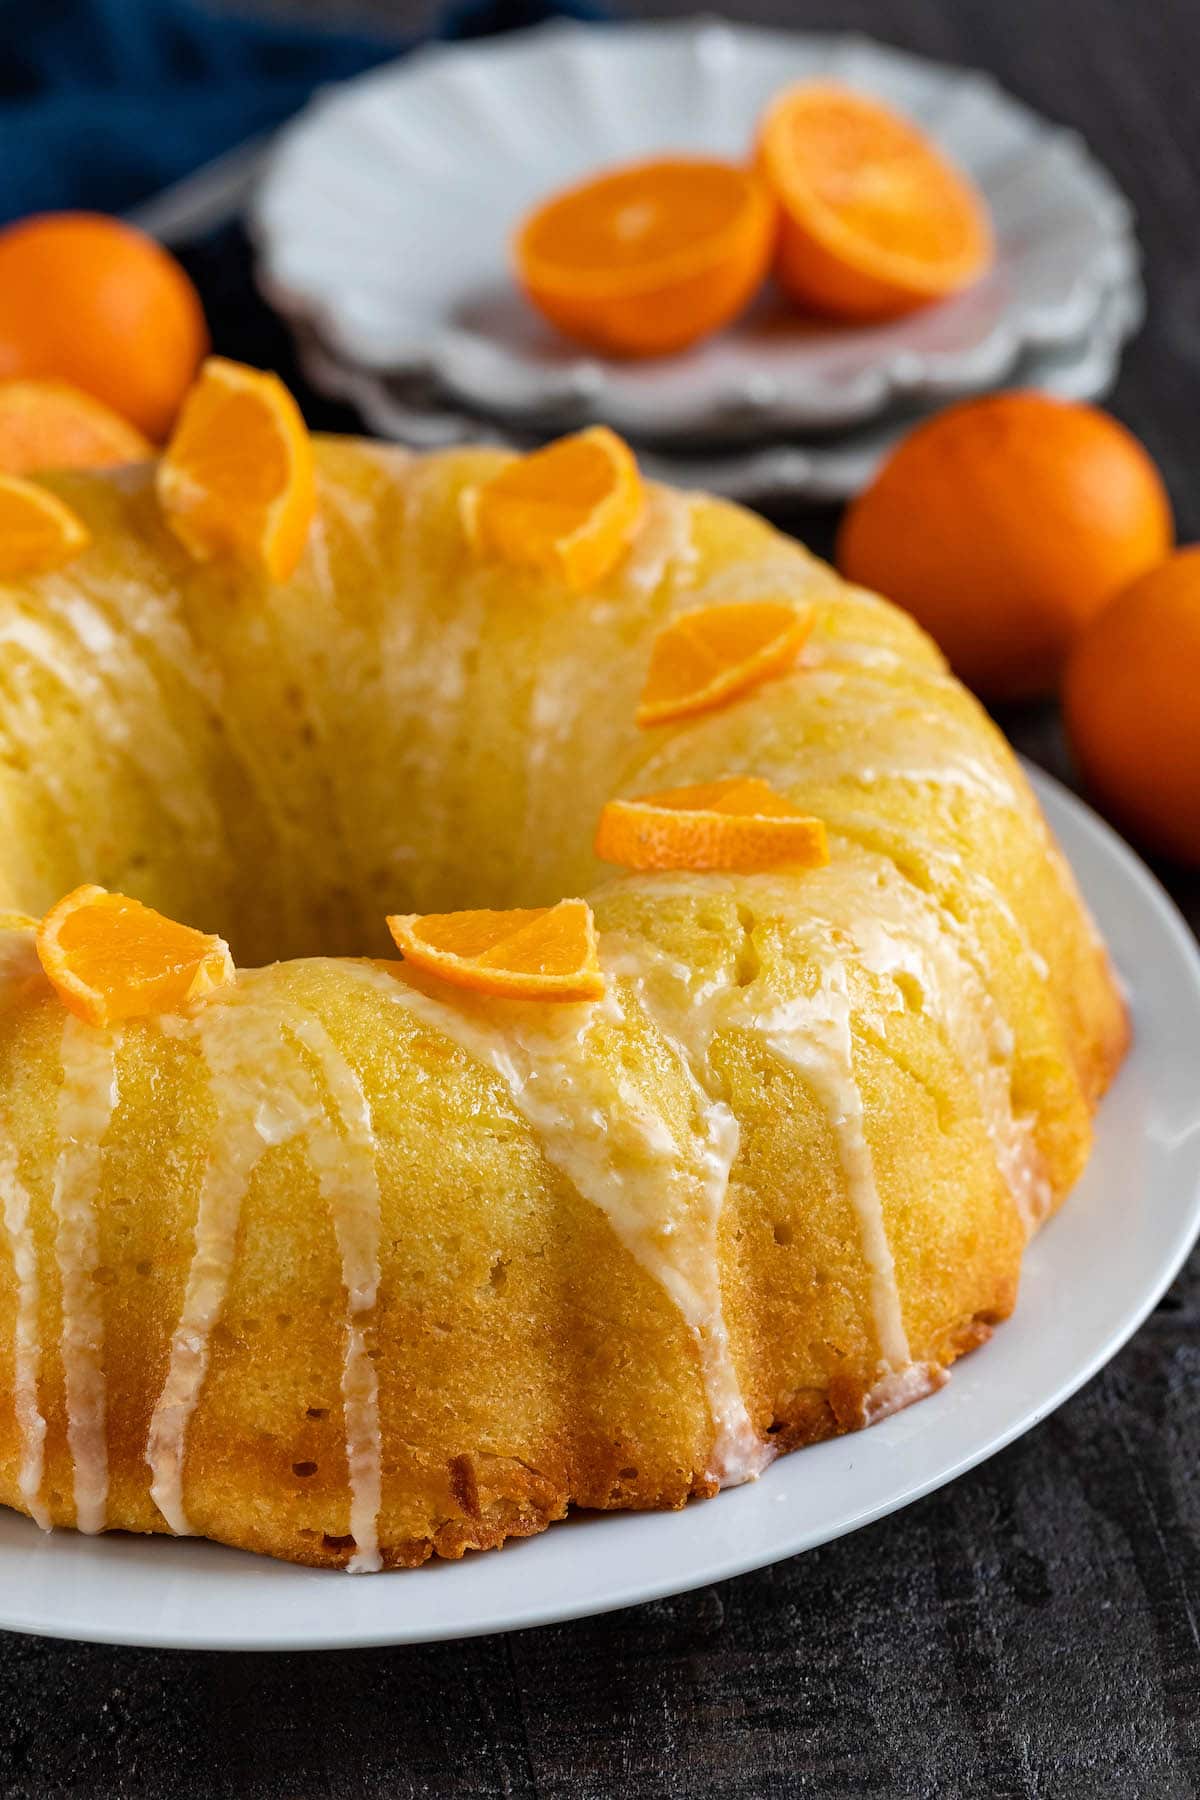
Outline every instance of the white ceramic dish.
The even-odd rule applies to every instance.
[[[907,408],[838,435],[689,452],[637,445],[640,464],[649,477],[684,487],[697,487],[745,503],[796,502],[824,504],[846,500],[864,487],[896,440],[925,413]],[[352,404],[374,431],[418,449],[431,450],[457,443],[498,442],[523,450],[537,445],[544,434],[514,430],[451,402],[427,376],[389,376],[339,360],[310,329],[298,328],[297,347],[307,380],[321,392]],[[1141,322],[1144,296],[1136,274],[1106,295],[1088,333],[1076,344],[1027,353],[1010,373],[1010,383],[1075,401],[1100,399],[1113,387],[1123,345]]]
[[[784,1458],[758,1482],[674,1514],[581,1516],[499,1553],[369,1579],[303,1570],[195,1541],[42,1534],[25,1519],[0,1512],[0,1627],[84,1640],[186,1648],[301,1649],[408,1643],[501,1631],[594,1614],[707,1584],[809,1549],[913,1501],[994,1453],[1044,1418],[1119,1349],[1164,1292],[1200,1229],[1200,1108],[1194,1075],[1200,1063],[1200,952],[1175,908],[1133,853],[1084,806],[1045,776],[1035,777],[1043,803],[1121,967],[1133,983],[1134,1049],[1100,1115],[1097,1150],[1079,1190],[1030,1248],[1017,1313],[987,1345],[960,1363],[942,1392],[873,1428]]]
[[[733,442],[861,422],[900,402],[938,402],[1001,382],[1029,349],[1067,346],[1087,332],[1105,293],[1137,266],[1128,205],[1076,136],[1047,124],[980,75],[941,66],[863,38],[768,30],[699,21],[599,27],[560,22],[485,42],[431,48],[325,94],[281,134],[251,209],[265,292],[286,315],[316,328],[338,357],[375,371],[427,374],[473,410],[546,430],[601,419],[637,440]],[[516,220],[537,199],[596,168],[666,149],[743,157],[764,102],[786,82],[824,74],[881,97],[921,123],[979,183],[992,211],[999,250],[994,270],[968,293],[894,323],[856,330],[801,319],[769,291],[740,323],[683,355],[639,363],[601,360],[555,334],[518,295],[507,267],[507,238]]]

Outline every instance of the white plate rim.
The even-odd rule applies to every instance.
[[[448,1640],[559,1623],[657,1600],[741,1575],[846,1535],[918,1500],[999,1452],[1043,1420],[1095,1375],[1128,1341],[1175,1278],[1200,1232],[1200,1116],[1198,1112],[1168,1145],[1171,1156],[1186,1155],[1170,1229],[1150,1272],[1122,1301],[1101,1342],[1018,1405],[1003,1427],[885,1496],[848,1510],[833,1527],[810,1531],[781,1528],[769,1545],[700,1558],[689,1568],[612,1584],[583,1604],[562,1587],[511,1603],[508,1613],[452,1617],[405,1618],[405,1598],[415,1584],[437,1583],[462,1599],[484,1566],[529,1577],[540,1546],[578,1537],[580,1560],[587,1561],[584,1537],[607,1538],[613,1564],[621,1565],[621,1532],[654,1522],[661,1549],[673,1534],[686,1543],[697,1520],[732,1520],[739,1501],[768,1495],[786,1470],[801,1473],[819,1457],[844,1459],[875,1440],[890,1455],[907,1440],[920,1440],[954,1393],[954,1379],[941,1393],[865,1432],[804,1450],[777,1462],[754,1488],[737,1489],[674,1514],[615,1514],[555,1525],[539,1538],[462,1562],[356,1580],[337,1573],[299,1569],[193,1541],[128,1538],[43,1537],[30,1522],[7,1513],[0,1516],[0,1629],[95,1643],[176,1649],[280,1651],[363,1648]],[[1145,957],[1152,945],[1162,957],[1174,1022],[1185,1022],[1200,1044],[1200,950],[1174,903],[1140,859],[1095,813],[1051,776],[1029,770],[1043,805],[1071,860],[1095,861],[1112,889],[1089,894],[1102,925],[1132,906],[1120,929]],[[128,1550],[153,1558],[154,1578],[169,1602],[156,1619],[89,1616],[74,1599],[80,1573],[104,1571],[106,1596],[117,1606],[128,1591]],[[311,1625],[284,1630],[264,1616],[263,1575],[278,1592],[301,1592],[313,1601]],[[217,1626],[199,1624],[204,1593],[219,1569],[245,1597],[237,1616]],[[367,1592],[381,1596],[373,1625],[354,1621],[354,1596]],[[978,1368],[991,1349],[1021,1325],[1018,1315],[958,1368]],[[30,1570],[50,1570],[56,1605],[39,1604]],[[1028,1253],[1034,1260],[1061,1221],[1082,1204],[1076,1195]],[[536,1578],[523,1586],[538,1594]]]
[[[388,337],[385,345],[338,291],[336,267],[319,279],[310,265],[302,277],[291,262],[291,239],[307,212],[304,182],[291,176],[299,151],[360,97],[405,84],[466,58],[485,72],[516,54],[599,44],[619,36],[651,50],[666,43],[694,58],[705,43],[769,47],[782,57],[801,40],[832,58],[870,55],[881,66],[918,72],[1001,110],[1070,170],[1103,237],[1089,266],[1078,266],[1057,306],[1035,297],[1015,303],[986,337],[957,349],[899,347],[855,375],[781,389],[758,376],[725,384],[704,412],[689,393],[677,418],[655,401],[655,429],[666,438],[704,433],[805,430],[855,424],[899,403],[946,401],[1000,383],[1026,351],[1063,345],[1085,332],[1107,288],[1136,274],[1139,262],[1131,204],[1076,131],[1054,124],[1004,90],[985,72],[948,65],[855,32],[803,31],[737,23],[704,13],[689,18],[604,24],[559,18],[489,39],[425,45],[407,56],[322,92],[278,135],[248,208],[247,222],[257,253],[259,286],[277,311],[317,331],[339,356],[368,368],[432,376],[455,398],[472,406],[481,402],[472,363],[490,344],[461,325]],[[496,362],[492,410],[515,422],[564,429],[593,417],[638,436],[640,420],[613,403],[612,388],[621,367],[583,353],[539,370]]]

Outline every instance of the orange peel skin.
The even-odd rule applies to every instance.
[[[204,1000],[235,980],[235,969],[225,940],[170,919],[132,898],[88,883],[71,891],[46,915],[37,931],[37,954],[47,977],[66,1008],[90,1025],[104,1027],[132,1018],[181,1010]]]
[[[766,600],[717,604],[680,613],[661,631],[653,644],[645,687],[636,714],[637,725],[648,728],[719,707],[773,677],[784,673],[795,661],[812,630],[817,611],[813,606]]]
[[[408,963],[448,983],[494,997],[564,1002],[602,999],[607,987],[599,960],[595,924],[589,904],[573,897],[546,908],[480,909],[441,914],[390,915],[386,922],[396,944]]]
[[[602,809],[594,845],[596,857],[634,871],[757,872],[784,867],[815,868],[828,862],[827,830],[823,821],[800,812],[766,782],[754,777],[736,777],[609,803]]]

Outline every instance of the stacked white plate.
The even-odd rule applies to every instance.
[[[588,422],[606,421],[636,445],[650,473],[744,498],[841,498],[862,486],[886,448],[912,420],[954,398],[1001,385],[1026,385],[1071,398],[1097,398],[1112,385],[1122,345],[1141,319],[1142,295],[1130,207],[1075,134],[1049,125],[982,76],[931,63],[862,38],[783,32],[700,21],[596,27],[561,22],[486,42],[431,48],[322,95],[282,134],[250,209],[264,291],[295,325],[308,375],[322,391],[350,400],[374,429],[423,448],[481,437],[525,446]],[[762,107],[783,84],[824,75],[881,98],[919,123],[973,177],[990,206],[998,247],[992,272],[967,293],[890,324],[854,328],[801,317],[769,288],[737,324],[687,353],[640,363],[601,359],[560,338],[521,298],[509,270],[507,240],[518,217],[555,188],[607,165],[667,150],[744,157]]]

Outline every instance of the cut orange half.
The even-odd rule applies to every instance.
[[[518,278],[529,300],[559,329],[598,351],[641,357],[674,352],[721,327],[740,312],[765,278],[775,239],[776,207],[756,174],[732,163],[698,157],[654,159],[607,171],[550,198],[523,220],[513,241],[513,255]]]
[[[825,822],[801,813],[762,779],[751,777],[735,777],[608,803],[602,811],[595,839],[595,853],[600,859],[637,871],[693,870],[754,872],[784,866],[819,867],[829,860]]]
[[[125,1019],[179,1010],[206,997],[236,979],[231,956],[224,940],[178,923],[129,897],[87,884],[70,892],[47,914],[38,931],[37,951],[44,970],[66,1008],[91,1025],[106,1026]]]
[[[132,424],[90,395],[64,382],[52,380],[16,380],[0,382],[0,471],[19,475],[45,470],[117,466],[145,460],[153,454],[152,446]]]
[[[680,614],[665,627],[653,644],[647,678],[636,716],[638,725],[647,727],[718,707],[792,665],[813,627],[815,608],[771,601],[708,605]]]
[[[46,488],[17,476],[0,475],[0,579],[17,578],[50,570],[72,559],[88,544],[91,535],[75,512]]]
[[[757,166],[780,204],[782,214],[775,268],[782,286],[800,305],[833,315],[866,320],[894,317],[966,287],[985,271],[993,256],[992,234],[983,198],[920,130],[881,103],[833,83],[807,83],[785,90],[767,109],[758,131]]]
[[[315,473],[311,440],[295,401],[278,377],[215,356],[205,361],[199,378],[186,397],[177,424],[158,470],[157,495],[169,526],[191,554],[200,560],[228,554],[259,566],[274,581],[285,581],[300,560],[315,509]]]
[[[580,1001],[601,998],[606,988],[599,962],[594,922],[589,904],[581,899],[565,899],[548,908],[461,911],[445,914],[392,915],[386,920],[392,937],[408,962],[450,983],[493,996],[550,1001]]]
[[[489,481],[462,494],[462,518],[468,539],[477,553],[536,570],[556,573],[574,590],[580,591],[602,580],[622,556],[640,520],[645,500],[634,453],[615,433],[601,425],[557,440],[542,449],[514,460]]]

